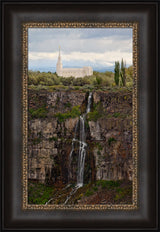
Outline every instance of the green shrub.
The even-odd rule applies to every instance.
[[[113,114],[113,117],[117,118],[118,116],[119,118],[120,114],[121,113],[117,112]]]
[[[69,108],[73,105],[69,102],[68,102],[63,105],[67,108]]]
[[[96,111],[90,112],[88,114],[88,121],[97,121],[99,117],[100,119],[101,115],[99,112],[95,110]]]
[[[76,118],[74,117],[80,116],[81,112],[80,110],[80,106],[75,106],[71,109],[70,116],[72,118]]]
[[[98,85],[102,84],[102,78],[100,76],[96,76],[96,80]]]
[[[120,181],[109,181],[107,182],[108,186],[109,187],[113,187],[113,188],[121,186],[120,185]]]
[[[31,108],[29,109],[29,113],[30,113],[32,118],[45,118],[47,115],[47,110],[45,106],[45,104],[43,107],[36,109]]]
[[[84,79],[80,77],[79,78],[75,78],[73,81],[73,85],[76,86],[84,86],[86,83]]]
[[[125,189],[120,189],[122,190],[118,192],[114,198],[115,201],[121,200],[127,195]]]
[[[99,156],[101,156],[101,153],[98,149],[97,154]]]
[[[104,115],[104,111],[103,106],[101,102],[96,103],[98,104],[94,103],[93,104],[93,109],[90,113],[89,111],[87,118],[88,118],[88,121],[96,121]]]
[[[49,90],[56,88],[55,86],[57,86],[57,88],[64,88],[64,89],[68,86],[75,86],[76,91],[77,90],[81,88],[92,89],[102,89],[102,90],[109,86],[112,88],[114,85],[114,73],[112,72],[107,71],[105,72],[101,72],[93,71],[93,75],[89,76],[86,76],[82,78],[68,77],[58,77],[56,73],[35,71],[29,70],[28,73],[28,82],[29,88],[36,89],[48,89],[51,87],[53,87]],[[126,75],[126,86],[128,87],[132,87],[133,85],[133,68],[131,65],[130,67],[125,69]]]
[[[93,191],[92,191],[88,189],[85,194],[87,197],[93,195]]]
[[[132,194],[132,186],[128,186],[130,187],[125,188],[127,187],[123,188],[120,188],[120,187],[116,189],[117,194],[116,195],[114,198],[115,201],[121,200],[125,198],[127,196],[131,196]]]
[[[98,191],[98,187],[96,186],[94,186],[93,189],[94,191]]]
[[[95,146],[97,147],[99,151],[102,151],[103,147],[102,146],[99,142],[96,142]]]
[[[58,139],[59,138],[52,136],[54,137],[50,137],[49,139],[50,143],[52,141],[57,141]]]
[[[80,110],[80,106],[75,106],[71,109],[72,110],[65,113],[59,113],[55,114],[55,118],[56,116],[60,122],[64,122],[67,118],[74,118],[80,116],[81,112]]]
[[[103,180],[99,180],[96,182],[96,186],[100,186],[104,189],[105,188],[110,189],[115,188],[120,186],[120,182],[118,181],[113,181]]]
[[[54,188],[52,187],[47,186],[43,184],[37,183],[30,183],[29,181],[28,190],[28,203],[31,204],[45,204],[52,196]]]
[[[108,140],[108,145],[110,146],[112,142],[116,141],[116,139],[112,137],[111,136]]]
[[[56,113],[58,114],[54,114],[56,115],[54,116],[58,118],[59,122],[64,122],[64,120],[68,118],[67,115],[68,114]]]
[[[116,191],[117,193],[121,193],[125,190],[122,188],[117,188]]]
[[[73,84],[73,81],[76,79],[73,77],[61,77],[61,83],[66,86],[69,86]]]

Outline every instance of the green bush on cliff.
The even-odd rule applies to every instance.
[[[36,109],[31,108],[29,109],[29,113],[30,113],[32,118],[45,118],[47,115],[47,110],[45,104],[43,107]]]
[[[93,111],[88,113],[88,121],[96,121],[101,117],[103,116],[103,107],[101,102],[98,102],[96,105],[94,102],[93,107]]]
[[[53,141],[57,141],[58,139],[59,138],[52,136],[54,137],[50,137],[49,140],[49,142]]]
[[[115,112],[113,115],[113,117],[117,118],[118,116],[119,118],[120,114],[119,112]]]
[[[71,109],[72,110],[65,113],[59,113],[55,114],[55,118],[56,116],[60,122],[64,122],[67,118],[75,118],[79,116],[80,116],[81,112],[80,110],[80,106],[75,106]]]
[[[63,105],[67,108],[71,108],[72,104],[69,102],[68,102]]]
[[[96,142],[95,145],[98,149],[100,151],[102,151],[103,147],[102,146],[99,142]]]
[[[112,142],[115,142],[117,140],[115,138],[111,137],[108,139],[108,145],[110,146]]]
[[[98,149],[97,154],[99,156],[101,156],[101,153]]]
[[[74,118],[80,116],[81,112],[80,110],[80,106],[79,105],[75,106],[71,109],[72,110],[67,113],[69,116],[69,117]]]
[[[110,180],[112,181],[106,180],[99,180],[96,182],[96,186],[101,186],[102,188],[103,189],[108,188],[106,189],[111,189],[116,188],[120,186],[120,181],[114,181]]]
[[[101,113],[100,115],[99,112],[95,110],[96,111],[90,112],[88,114],[88,121],[96,121],[99,120],[97,119],[101,117]]]

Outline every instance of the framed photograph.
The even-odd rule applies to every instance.
[[[157,168],[156,162],[157,156],[157,71],[156,61],[157,42],[156,33],[156,20],[157,4],[136,3],[126,4],[113,4],[107,3],[69,3],[13,4],[5,3],[3,7],[4,15],[3,23],[4,31],[4,81],[4,109],[5,115],[4,136],[4,228],[37,229],[118,229],[127,228],[132,229],[157,228]],[[152,24],[152,34],[147,30]],[[7,196],[12,193],[9,202]]]
[[[137,24],[113,23],[99,24],[72,23],[40,24],[23,24],[24,73],[23,86],[23,118],[26,118],[23,128],[24,140],[23,144],[25,149],[23,159],[25,160],[23,168],[24,175],[23,184],[23,196],[24,208],[35,208],[48,209],[55,208],[102,209],[106,208],[125,209],[137,208],[137,80]]]

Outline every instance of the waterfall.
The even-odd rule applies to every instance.
[[[86,113],[89,113],[90,111],[91,103],[92,93],[90,92],[88,97],[88,101]]]
[[[79,188],[83,186],[84,174],[85,159],[86,155],[86,150],[87,146],[86,139],[85,122],[87,113],[91,112],[90,111],[92,95],[92,94],[90,91],[88,98],[87,106],[86,108],[86,112],[79,117],[79,120],[76,125],[75,129],[75,133],[74,137],[72,141],[72,148],[69,157],[69,168],[71,168],[71,164],[72,154],[75,148],[74,147],[75,142],[79,142],[78,162],[77,180],[77,182],[76,189],[77,187]],[[79,126],[79,137],[77,140],[77,134],[78,124]]]

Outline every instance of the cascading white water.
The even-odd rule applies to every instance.
[[[81,116],[80,117],[80,135],[79,148],[78,165],[77,181],[77,185],[78,187],[82,187],[83,186],[84,174],[85,159],[86,153],[86,146],[87,148],[86,140],[85,123],[86,118],[86,114],[89,113],[90,112],[91,102],[92,94],[90,91],[88,98],[88,102],[86,110],[86,113],[85,113]]]
[[[72,154],[74,150],[74,146],[75,142],[79,142],[79,147],[78,160],[78,164],[77,181],[77,187],[81,187],[83,186],[84,172],[85,161],[86,151],[87,144],[86,143],[86,139],[85,122],[87,113],[91,112],[90,111],[91,103],[92,93],[90,92],[88,97],[88,101],[86,111],[83,115],[81,115],[77,124],[76,123],[75,135],[72,141],[72,149],[69,158],[69,166],[71,166],[71,162]],[[77,134],[78,122],[79,124],[79,139],[76,139]]]
[[[88,102],[86,112],[87,113],[91,112],[90,111],[91,104],[92,92],[90,92],[88,98]]]
[[[79,148],[78,165],[77,182],[77,186],[81,187],[82,185],[83,187],[83,182],[84,170],[85,158],[86,154],[86,150],[87,144],[85,142],[85,115],[81,116],[80,117],[80,135]]]
[[[92,95],[92,93],[90,92],[88,97],[88,101],[86,111],[86,113],[85,113],[79,117],[79,120],[76,124],[75,130],[74,137],[72,141],[72,148],[69,157],[69,170],[71,170],[71,167],[72,155],[74,151],[75,147],[75,143],[79,142],[78,164],[77,181],[77,185],[74,187],[64,203],[64,204],[68,204],[67,203],[71,197],[79,188],[83,186],[84,174],[85,159],[86,153],[86,149],[87,145],[86,140],[85,123],[87,113],[91,112],[90,111]],[[77,137],[78,128],[78,124],[79,126],[79,137],[78,135]],[[78,139],[76,138],[78,137]]]

